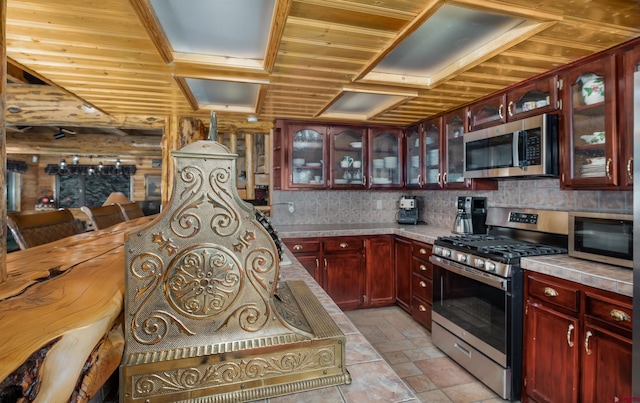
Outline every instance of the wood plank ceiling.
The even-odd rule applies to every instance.
[[[252,113],[221,109],[216,111],[219,125],[234,121],[246,121],[248,114],[255,114],[261,122],[280,118],[314,120],[338,120],[321,114],[346,90],[378,94],[405,94],[401,101],[367,118],[368,123],[406,125],[473,100],[535,75],[640,36],[640,8],[636,0],[505,0],[501,1],[483,0],[276,0],[269,45],[261,68],[240,63],[233,66],[205,57],[173,54],[151,12],[149,0],[7,0],[6,44],[9,63],[58,88],[78,102],[96,108],[105,125],[121,129],[157,127],[168,116],[192,116],[209,123],[210,109],[198,107],[184,87],[184,78],[195,78],[265,83]],[[431,82],[400,75],[388,76],[374,73],[376,65],[444,4],[521,18],[537,25],[521,37],[502,40],[498,45],[451,66]],[[39,117],[44,121],[49,118],[46,112],[38,113],[41,103],[16,96],[21,85],[18,79],[9,85],[7,107],[20,103],[21,110],[33,113],[7,113],[7,123],[37,125]],[[80,124],[90,124],[96,117],[67,113],[65,119],[78,120]],[[190,7],[190,1],[176,2],[182,7]],[[216,17],[211,15],[211,24],[216,24]],[[359,121],[348,117],[344,121]],[[50,121],[60,124],[60,118]]]

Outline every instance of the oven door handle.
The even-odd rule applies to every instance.
[[[442,268],[463,276],[483,283],[495,288],[506,291],[508,280],[504,278],[497,276],[466,266],[460,265],[460,267],[451,265],[445,260],[437,256],[431,255],[429,259],[430,262]]]

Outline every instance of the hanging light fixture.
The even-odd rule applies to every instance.
[[[121,162],[119,158],[117,160],[116,158],[115,168],[116,170],[120,170],[121,168]]]
[[[73,165],[78,165],[79,163],[79,157],[78,155],[74,155],[73,158]]]
[[[62,171],[66,170],[67,165],[65,159],[61,159],[59,165],[60,170]]]
[[[98,173],[102,173],[104,166],[102,161],[100,161],[98,165]]]

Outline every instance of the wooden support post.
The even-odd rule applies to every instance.
[[[174,174],[174,167],[172,155],[172,151],[177,150],[193,142],[207,139],[208,133],[206,133],[204,124],[200,120],[193,118],[179,118],[176,116],[171,116],[166,118],[164,133],[162,139],[162,153],[163,157],[162,174],[162,202],[164,206],[171,198]]]
[[[0,1],[0,40],[2,44],[0,51],[0,148],[1,152],[0,157],[0,189],[6,189],[6,182],[5,178],[6,172],[6,123],[5,119],[6,99],[6,14],[7,1]],[[0,216],[2,221],[0,225],[0,284],[7,280],[6,258],[7,252],[6,237],[7,239],[6,198],[4,196],[0,198]]]
[[[244,134],[245,146],[245,161],[246,183],[246,199],[251,200],[255,199],[255,179],[254,156],[254,138],[253,134],[246,133]]]

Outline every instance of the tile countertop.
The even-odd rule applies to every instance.
[[[352,379],[351,384],[334,386],[271,398],[259,402],[280,403],[309,402],[339,402],[343,403],[382,402],[387,403],[396,402],[415,403],[419,402],[412,390],[408,387],[390,366],[357,329],[329,296],[308,273],[306,269],[293,256],[291,263],[280,267],[280,280],[289,281],[300,280],[304,281],[326,310],[346,337],[346,365]],[[294,255],[285,250],[290,257]]]
[[[520,259],[523,269],[542,273],[566,279],[582,284],[628,296],[633,297],[633,270],[625,268],[573,258],[566,255],[554,255],[550,256],[530,257]],[[432,244],[438,236],[452,235],[450,228],[446,228],[427,225],[402,225],[394,223],[386,224],[338,224],[278,226],[277,229],[281,238],[316,237],[391,234],[401,236],[411,239]]]

